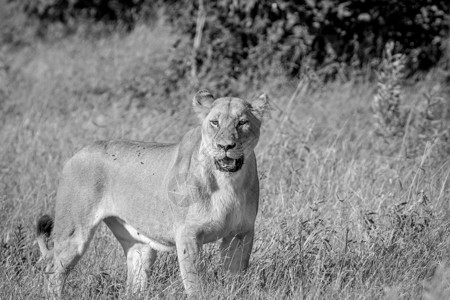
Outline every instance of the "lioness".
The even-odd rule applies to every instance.
[[[183,283],[188,295],[198,295],[200,291],[196,260],[203,244],[222,239],[221,252],[225,268],[234,273],[247,268],[251,252],[259,198],[259,184],[254,149],[258,141],[262,116],[269,102],[265,94],[250,103],[238,98],[220,98],[215,100],[209,91],[201,90],[193,97],[193,107],[201,122],[201,126],[188,131],[178,144],[164,144],[129,141],[101,141],[85,148],[76,154],[65,164],[57,193],[54,226],[54,249],[48,250],[44,237],[49,236],[53,228],[53,219],[46,215],[40,218],[37,225],[37,239],[43,258],[47,262],[48,282],[51,295],[60,297],[66,274],[77,262],[86,250],[100,221],[105,222],[123,247],[127,260],[127,288],[134,292],[141,290],[145,287],[149,269],[155,261],[157,251],[168,251],[176,248]]]

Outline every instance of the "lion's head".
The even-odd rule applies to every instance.
[[[205,90],[201,90],[194,96],[193,103],[194,109],[202,123],[202,146],[213,160],[217,169],[223,172],[236,172],[240,170],[246,159],[252,152],[258,142],[262,117],[268,105],[268,100],[266,95],[264,94],[251,102],[238,98],[227,97],[215,99],[209,91]]]

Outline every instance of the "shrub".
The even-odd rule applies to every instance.
[[[282,0],[240,1],[232,0],[202,1],[173,0],[165,1],[131,0],[126,1],[108,0],[87,1],[83,0],[26,0],[17,5],[26,16],[39,20],[41,29],[52,23],[58,23],[69,28],[76,28],[80,21],[100,22],[112,24],[120,24],[130,30],[138,20],[154,20],[161,14],[178,31],[188,36],[190,40],[178,44],[179,57],[174,59],[175,73],[185,78],[186,70],[192,69],[199,77],[215,83],[217,88],[224,88],[241,80],[243,75],[249,82],[260,83],[270,75],[284,74],[295,78],[307,67],[320,68],[325,75],[333,77],[344,69],[351,70],[367,66],[371,67],[379,65],[385,44],[389,41],[395,41],[396,50],[406,54],[405,71],[407,76],[418,70],[427,70],[436,65],[445,53],[444,45],[450,29],[450,4],[446,0],[381,0],[377,1],[353,0],[344,2],[336,0],[316,0],[302,1]],[[199,6],[204,7],[205,18],[198,18]],[[199,20],[205,24],[199,36],[197,25]],[[199,47],[192,51],[192,42],[196,37]]]
[[[378,79],[376,92],[374,96],[373,103],[374,122],[376,133],[389,143],[398,144],[400,137],[401,139],[400,144],[401,150],[405,156],[410,157],[421,155],[432,145],[437,149],[436,153],[445,157],[450,153],[449,141],[450,137],[449,122],[450,102],[443,96],[445,92],[441,88],[439,84],[434,85],[428,90],[414,103],[405,103],[406,98],[403,91],[404,81],[405,57],[402,53],[393,53],[394,43],[388,43],[385,48],[385,53],[377,74]]]
[[[450,6],[446,1],[411,0],[403,1],[380,0],[376,1],[354,0],[345,2],[333,0],[299,1],[243,1],[222,0],[205,2],[206,20],[202,42],[196,63],[204,69],[224,71],[232,77],[236,77],[243,73],[257,72],[257,76],[265,76],[268,69],[272,69],[274,64],[287,74],[293,76],[299,74],[306,58],[314,67],[321,67],[336,63],[351,66],[377,65],[385,44],[391,40],[396,42],[397,49],[408,56],[407,71],[426,70],[435,65],[443,55],[443,40],[449,32]],[[166,10],[174,27],[194,38],[196,31],[196,18],[198,7],[197,1],[179,0],[170,2],[170,9]]]
[[[407,115],[401,108],[401,90],[404,77],[404,71],[405,57],[402,53],[392,54],[394,44],[391,42],[386,45],[385,54],[377,73],[378,80],[377,85],[377,91],[374,97],[373,105],[376,127],[379,133],[385,136],[398,135],[403,135]]]
[[[68,25],[78,19],[90,19],[94,21],[121,22],[128,26],[132,26],[139,17],[147,15],[151,12],[152,2],[143,0],[131,0],[126,1],[108,0],[87,1],[85,0],[50,0],[52,1],[40,0],[36,1],[32,0],[25,0],[23,6],[23,10],[29,15],[37,18],[43,21],[50,22],[61,22]]]

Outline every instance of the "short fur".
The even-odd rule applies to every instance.
[[[253,243],[254,225],[258,207],[259,186],[254,148],[258,142],[262,115],[267,105],[267,97],[263,95],[251,103],[238,98],[222,98],[215,100],[207,90],[201,90],[193,99],[194,109],[202,122],[202,126],[188,131],[178,144],[162,144],[131,141],[101,141],[85,148],[76,154],[65,164],[57,193],[53,238],[55,247],[49,251],[43,238],[51,233],[53,222],[49,216],[43,216],[38,222],[37,230],[39,247],[47,264],[49,289],[53,297],[61,296],[64,278],[86,250],[100,221],[105,222],[123,247],[127,260],[127,287],[133,291],[142,290],[146,284],[149,269],[156,259],[156,251],[176,250],[183,282],[188,295],[195,296],[201,291],[196,260],[203,244],[222,239],[221,250],[225,268],[234,273],[247,268]]]

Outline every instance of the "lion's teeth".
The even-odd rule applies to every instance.
[[[223,165],[226,166],[235,166],[236,162],[236,160],[229,158],[224,158],[222,161]]]

